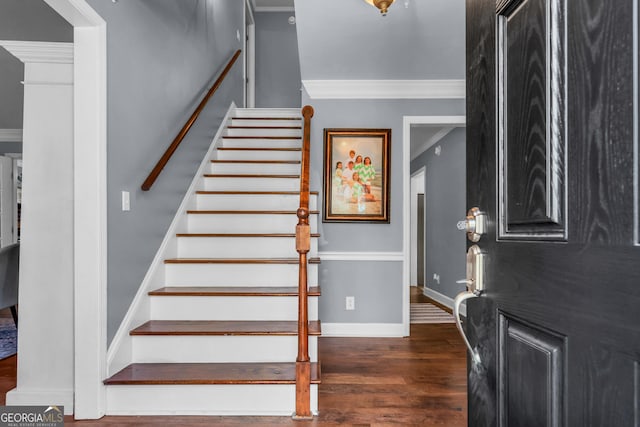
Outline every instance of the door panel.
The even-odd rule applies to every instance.
[[[485,292],[478,298],[468,300],[466,331],[481,360],[480,365],[469,360],[469,426],[639,426],[640,296],[640,250],[636,225],[638,220],[637,143],[634,68],[637,58],[635,3],[631,0],[467,0],[467,208],[477,206],[488,215],[487,232],[476,244],[486,253]]]
[[[565,387],[564,380],[566,373],[565,359],[566,355],[566,339],[549,332],[532,328],[501,313],[499,335],[500,339],[499,348],[500,365],[499,382],[502,386],[499,391],[499,404],[501,425],[512,426],[526,425],[549,426],[558,426],[563,425]],[[538,398],[531,399],[532,395]]]
[[[500,5],[497,16],[498,38],[497,61],[498,96],[499,175],[500,183],[499,192],[500,238],[510,238],[563,239],[567,236],[564,228],[565,206],[565,104],[565,76],[566,72],[564,2],[560,0],[511,0]]]

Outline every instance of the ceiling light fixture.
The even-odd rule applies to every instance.
[[[382,16],[386,16],[389,7],[393,4],[394,0],[365,0],[365,1],[373,6],[377,7],[382,15]]]

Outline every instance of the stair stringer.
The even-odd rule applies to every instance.
[[[210,169],[210,160],[214,155],[216,149],[221,143],[223,134],[232,116],[237,108],[233,101],[229,107],[211,144],[192,180],[159,248],[140,286],[107,351],[107,376],[112,375],[127,366],[133,358],[133,340],[129,333],[131,329],[151,319],[151,312],[149,291],[162,287],[165,282],[165,270],[164,259],[177,257],[177,240],[176,233],[187,229],[187,211],[196,207],[196,190],[204,185],[204,174]]]

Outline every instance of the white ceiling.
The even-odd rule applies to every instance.
[[[422,125],[411,125],[410,148],[410,152],[412,160],[434,145],[455,128],[449,127]],[[294,0],[252,0],[255,10],[259,12],[278,11],[294,11]]]

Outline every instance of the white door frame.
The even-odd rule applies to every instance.
[[[425,188],[426,167],[423,166],[417,171],[411,174],[410,217],[411,215],[410,234],[410,284],[412,285],[417,283],[417,273],[418,259],[417,261],[418,247],[417,231],[418,227],[417,214],[418,209],[417,202],[417,194],[424,194]]]
[[[245,27],[246,31],[244,43],[243,42],[245,63],[244,70],[244,85],[245,92],[244,97],[245,103],[244,108],[255,108],[255,45],[255,21],[253,13],[253,7],[250,0],[245,0]]]
[[[74,146],[73,150],[74,178],[74,340],[75,347],[74,414],[76,419],[95,419],[104,416],[106,405],[106,394],[103,382],[106,372],[106,347],[107,328],[106,323],[107,265],[106,122],[107,111],[106,98],[106,22],[85,0],[46,0],[44,1],[74,27]]]
[[[410,336],[410,272],[411,264],[410,260],[411,248],[411,229],[410,225],[411,221],[411,206],[410,165],[411,161],[410,150],[410,131],[411,125],[422,125],[456,127],[466,127],[466,116],[403,116],[403,158],[402,163],[404,171],[408,171],[403,175],[403,277],[403,327],[405,336]],[[465,216],[463,211],[460,215]]]

